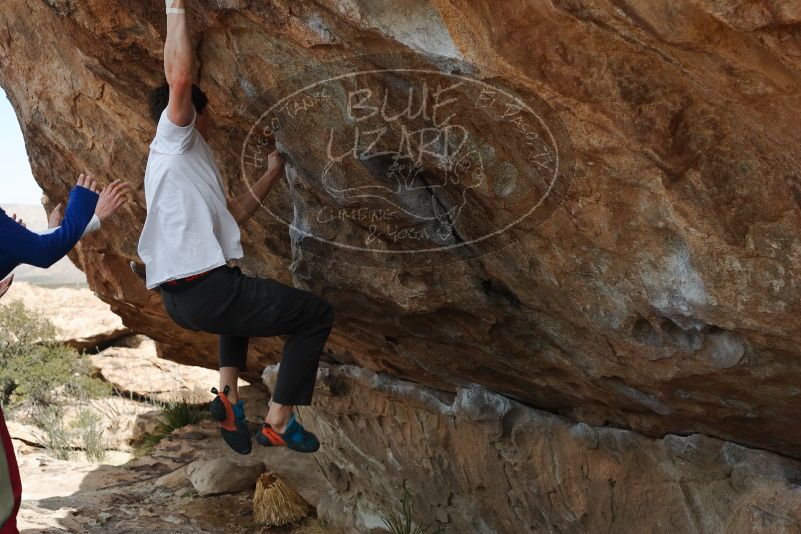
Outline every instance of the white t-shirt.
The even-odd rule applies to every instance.
[[[171,122],[165,109],[161,116],[155,138],[151,144],[144,182],[147,210],[146,221],[139,241],[138,252],[146,267],[146,286],[151,289],[164,282],[201,273],[226,264],[228,260],[241,258],[243,254],[240,241],[240,229],[228,209],[220,174],[210,149],[200,133],[196,130],[194,121],[186,127],[180,127]]]

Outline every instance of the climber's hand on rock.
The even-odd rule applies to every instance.
[[[48,228],[50,229],[55,228],[60,226],[63,219],[64,209],[63,203],[59,203],[53,210],[50,215],[48,219]]]
[[[7,292],[11,285],[13,281],[14,276],[13,274],[0,281],[0,298]]]
[[[96,206],[95,213],[102,222],[115,213],[121,207],[126,204],[128,200],[129,184],[120,180],[116,180],[102,191]]]
[[[275,175],[279,175],[283,172],[285,161],[284,157],[280,153],[276,148],[275,150],[270,153],[268,157],[268,168],[267,172]]]

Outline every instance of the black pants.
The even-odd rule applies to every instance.
[[[332,327],[334,318],[333,307],[326,301],[309,292],[284,285],[274,280],[248,277],[237,268],[221,267],[198,279],[179,286],[161,285],[166,311],[178,325],[191,330],[207,332],[220,335],[219,356],[219,367],[235,367],[245,371],[249,337],[287,336],[272,398],[278,403],[286,405],[309,405],[312,398],[320,356]]]

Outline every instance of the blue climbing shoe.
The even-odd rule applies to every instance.
[[[210,406],[210,411],[214,419],[218,421],[221,435],[224,441],[236,452],[243,455],[249,454],[252,449],[252,444],[250,432],[245,417],[243,401],[240,399],[237,403],[233,404],[228,400],[227,395],[230,390],[229,386],[226,386],[221,394],[216,388],[212,388],[211,392],[216,395]]]
[[[267,423],[263,424],[261,430],[256,436],[257,441],[262,445],[270,447],[285,446],[294,451],[304,453],[312,453],[317,451],[320,447],[319,439],[312,433],[307,431],[303,427],[296,419],[294,414],[292,414],[285,430],[283,433],[278,433]]]

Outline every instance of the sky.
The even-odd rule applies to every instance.
[[[4,91],[0,88],[0,163],[0,205],[18,204],[41,205],[42,191],[34,180],[26,152],[22,134],[16,115]]]

